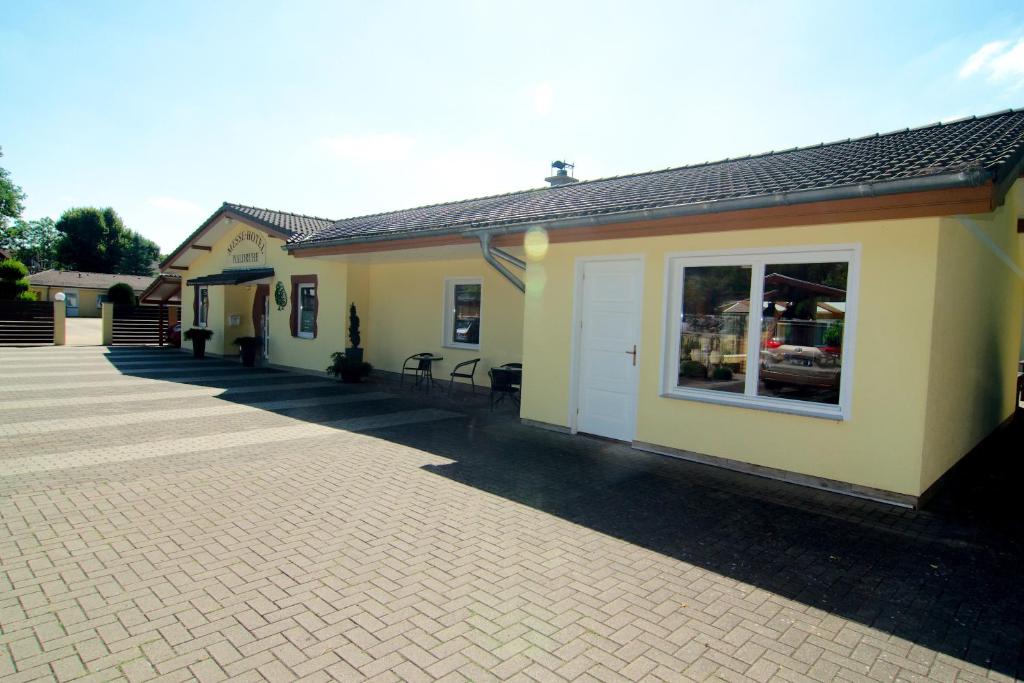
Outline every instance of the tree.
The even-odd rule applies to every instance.
[[[34,221],[16,220],[0,239],[0,247],[13,251],[17,258],[28,266],[30,273],[58,267],[57,254],[57,246],[60,236],[52,219],[45,217]]]
[[[35,300],[35,296],[29,292],[28,270],[24,264],[14,259],[0,260],[0,300]]]
[[[121,260],[126,229],[120,218],[112,208],[79,207],[64,211],[55,228],[62,233],[57,247],[57,259],[69,269],[96,272],[113,273]]]
[[[127,236],[122,245],[122,255],[115,272],[122,274],[143,275],[152,275],[154,271],[153,263],[160,260],[160,250],[158,245],[154,242],[133,231],[127,230]]]
[[[137,301],[131,285],[123,282],[113,284],[107,291],[107,300],[116,305],[134,305]]]
[[[24,209],[23,202],[25,195],[21,188],[13,183],[6,169],[0,167],[0,231],[6,233],[8,228],[9,220],[20,218],[21,214]],[[2,157],[2,151],[0,151],[0,157]]]
[[[122,220],[112,208],[78,207],[66,210],[54,227],[61,233],[57,246],[57,259],[63,266],[73,270],[124,274],[151,275],[153,271],[152,262],[159,259],[159,247],[153,242],[126,228]]]

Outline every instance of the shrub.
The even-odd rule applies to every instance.
[[[22,296],[27,293],[29,288],[29,282],[27,278],[28,270],[21,262],[13,259],[0,260],[0,300],[34,300],[34,298],[26,299]]]
[[[27,267],[19,261],[11,258],[0,260],[0,280],[16,281],[27,277],[29,273]]]
[[[368,377],[372,369],[372,365],[368,363],[346,357],[345,353],[338,351],[331,354],[331,364],[326,369],[326,373],[336,378],[340,378],[347,383],[355,383],[360,382],[363,378]]]
[[[205,328],[190,328],[183,333],[184,338],[190,341],[200,338],[204,340],[209,340],[213,335],[213,331]]]
[[[842,345],[843,329],[843,321],[840,320],[826,327],[823,337],[823,343],[825,346],[838,347]]]
[[[21,278],[16,280],[12,280],[0,279],[0,300],[24,300],[23,295],[28,294],[29,283],[27,278]]]
[[[360,319],[357,313],[354,302],[350,304],[349,319],[349,337],[352,348],[358,348],[361,340],[360,331]]]
[[[731,380],[733,377],[733,373],[732,369],[726,366],[718,366],[712,372],[712,379],[717,380]]]
[[[706,367],[701,363],[696,361],[688,360],[680,363],[680,375],[684,377],[693,378],[704,378],[706,375]]]
[[[120,282],[113,285],[107,290],[107,300],[116,305],[135,305],[136,299],[134,291],[130,285],[126,283]]]

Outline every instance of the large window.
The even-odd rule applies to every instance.
[[[208,287],[199,287],[198,294],[197,317],[197,326],[203,328],[207,327],[209,315],[209,296]]]
[[[445,281],[445,294],[444,345],[449,347],[479,349],[481,326],[482,280],[478,278],[453,278]]]
[[[299,295],[298,299],[299,305],[298,336],[305,338],[314,338],[316,327],[316,287],[313,285],[300,285],[298,289]]]
[[[850,381],[842,366],[848,366],[855,318],[856,249],[850,246],[824,249],[747,251],[727,254],[696,254],[670,257],[669,330],[665,364],[664,393],[668,396],[838,418],[849,415]]]

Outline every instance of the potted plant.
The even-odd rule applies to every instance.
[[[248,367],[254,367],[257,355],[262,343],[262,337],[256,336],[243,336],[235,339],[233,343],[239,347],[243,366]]]
[[[205,357],[205,351],[206,343],[213,335],[213,331],[205,328],[191,328],[182,335],[193,344],[193,354],[194,358],[201,359]]]
[[[345,353],[338,351],[331,354],[331,364],[326,369],[326,373],[336,378],[340,377],[343,382],[348,383],[359,383],[370,374],[372,367],[369,363],[347,357]]]
[[[360,319],[357,313],[354,302],[350,304],[349,319],[349,338],[351,346],[345,349],[345,356],[352,361],[357,362],[362,362],[363,358],[363,349],[359,347],[361,339],[359,328],[360,328]]]

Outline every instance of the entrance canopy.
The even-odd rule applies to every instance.
[[[261,279],[274,277],[274,268],[256,268],[250,269],[226,270],[218,274],[213,274],[190,279],[185,283],[190,286],[199,285],[236,285]]]
[[[143,304],[163,304],[180,305],[181,278],[177,275],[163,273],[157,276],[147,288],[142,293],[139,297],[139,302]]]

